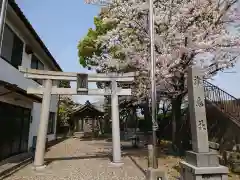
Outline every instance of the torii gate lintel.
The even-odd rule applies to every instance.
[[[117,86],[117,82],[134,82],[134,77],[138,74],[133,72],[119,74],[115,73],[101,74],[90,74],[78,73],[66,72],[48,71],[31,69],[19,67],[20,72],[23,72],[25,77],[31,79],[39,79],[44,80],[44,86],[35,88],[31,87],[27,87],[27,93],[32,94],[37,94],[43,96],[42,106],[40,118],[40,122],[38,132],[36,150],[34,161],[34,167],[36,170],[41,169],[45,167],[44,162],[45,146],[47,133],[49,112],[51,97],[52,94],[59,95],[111,95],[112,103],[111,101],[112,111],[112,125],[113,159],[113,163],[121,163],[121,156],[120,137],[119,118],[118,95],[131,95],[131,89],[127,89],[121,88]],[[59,80],[70,81],[77,81],[77,88],[60,88],[53,85],[53,81],[61,81]],[[99,89],[88,89],[88,82],[102,82],[111,82],[111,88]]]

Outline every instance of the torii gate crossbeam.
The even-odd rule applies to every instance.
[[[38,132],[36,150],[34,161],[34,166],[35,170],[42,169],[45,167],[44,163],[45,147],[48,124],[49,109],[50,105],[51,95],[55,94],[56,95],[111,95],[112,117],[112,127],[113,159],[113,164],[122,164],[121,157],[120,137],[119,118],[118,95],[131,95],[131,89],[123,89],[118,87],[117,84],[119,82],[134,82],[134,77],[138,74],[134,73],[128,73],[118,74],[114,73],[104,74],[82,74],[78,73],[49,71],[30,69],[19,67],[20,72],[23,72],[25,77],[31,79],[39,79],[44,80],[44,86],[36,88],[30,87],[27,88],[27,94],[34,94],[41,95],[43,96],[41,113],[40,118],[40,122]],[[61,81],[59,80],[70,81],[77,81],[77,88],[59,88],[53,85],[53,81]],[[102,82],[111,82],[111,88],[101,89],[88,89],[88,82]]]

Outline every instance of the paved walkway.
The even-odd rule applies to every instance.
[[[32,169],[32,164],[26,166],[5,178],[5,180],[145,180],[144,170],[137,166],[136,162],[129,156],[124,156],[123,159],[124,165],[121,167],[113,167],[109,165],[110,160],[108,155],[111,149],[111,142],[102,141],[82,141],[78,139],[71,138],[64,141],[50,148],[50,149],[46,154],[46,160],[48,164],[47,168],[41,172],[37,172]]]

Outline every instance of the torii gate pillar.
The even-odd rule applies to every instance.
[[[48,125],[49,113],[51,97],[52,84],[52,80],[48,79],[49,80],[44,80],[44,90],[41,110],[39,127],[38,131],[36,147],[34,163],[34,169],[38,170],[45,168],[44,161],[44,156],[46,147],[46,140]]]
[[[113,147],[112,151],[113,155],[113,162],[111,163],[117,164],[121,163],[121,153],[120,136],[119,118],[119,106],[118,102],[117,87],[117,83],[116,81],[112,81],[111,84],[112,92],[111,99],[111,103],[112,125],[112,141]]]

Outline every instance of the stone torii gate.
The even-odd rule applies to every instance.
[[[34,169],[37,170],[45,168],[44,162],[45,148],[46,138],[47,132],[49,111],[50,105],[51,95],[111,95],[112,117],[112,132],[113,154],[113,164],[118,165],[122,164],[121,159],[120,134],[119,122],[119,118],[118,95],[131,95],[131,89],[123,89],[117,86],[117,82],[133,82],[136,75],[136,73],[128,73],[118,74],[114,73],[102,74],[86,74],[67,72],[48,71],[42,70],[38,70],[19,67],[20,72],[23,72],[25,77],[31,79],[37,79],[44,80],[43,86],[35,88],[29,87],[27,89],[27,94],[35,94],[43,96],[42,101],[42,106],[40,118],[40,122],[38,132],[37,140],[35,157],[34,162]],[[59,88],[53,85],[53,81],[62,81],[60,80],[69,81],[77,81],[77,88]],[[111,88],[99,89],[88,89],[88,82],[111,82]]]

